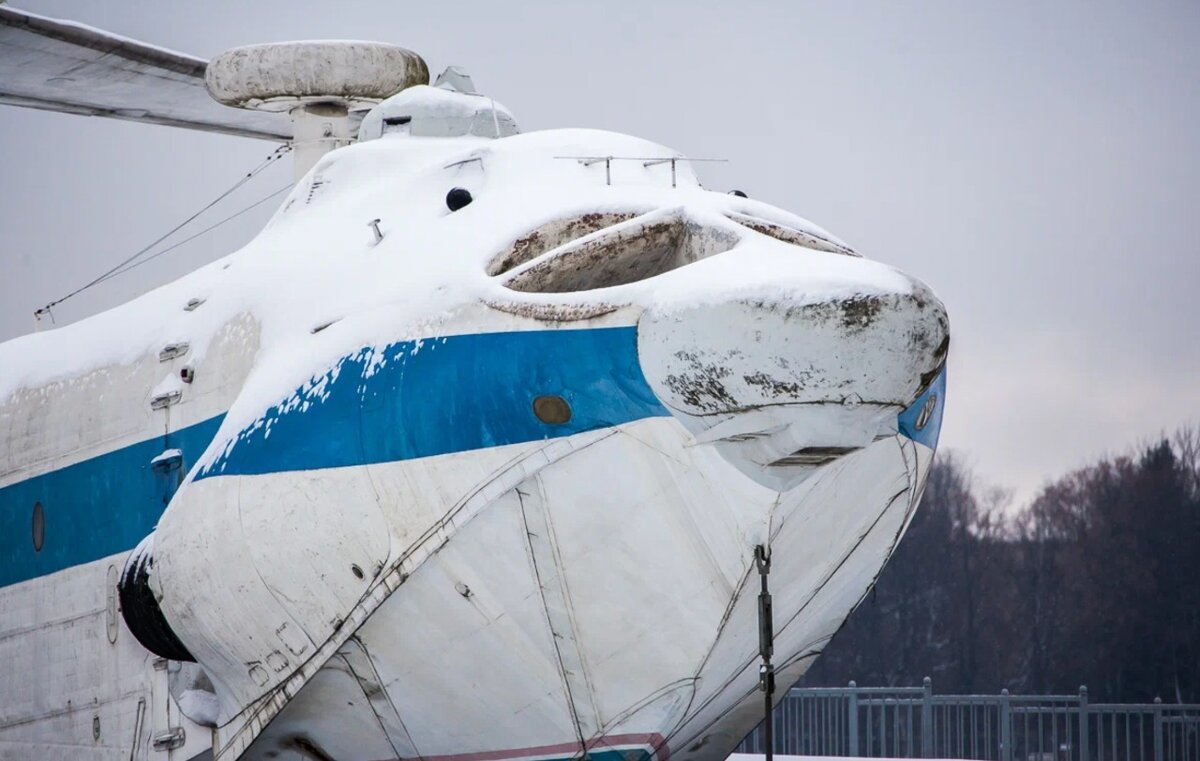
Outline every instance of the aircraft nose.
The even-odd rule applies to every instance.
[[[741,268],[732,259],[708,272],[690,272],[644,312],[638,327],[638,352],[643,371],[658,398],[701,442],[714,444],[723,455],[755,480],[773,488],[790,488],[823,464],[896,432],[896,417],[934,381],[944,365],[949,340],[948,321],[944,306],[926,285],[872,260],[830,255],[819,269],[794,261],[763,267],[749,261]]]

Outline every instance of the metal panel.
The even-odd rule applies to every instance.
[[[0,10],[0,104],[166,125],[283,142],[291,134],[287,115],[230,108],[215,102],[207,92],[204,77],[207,61],[91,28],[2,6]]]

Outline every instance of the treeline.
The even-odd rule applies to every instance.
[[[914,686],[930,675],[938,692],[1019,692],[1071,694],[1086,683],[1092,701],[1200,702],[1200,428],[1188,428],[1126,456],[1105,459],[1047,485],[1027,507],[1007,510],[1004,493],[977,487],[969,467],[956,455],[938,456],[914,522],[875,586],[801,683],[806,686],[844,685],[853,678],[861,685]]]

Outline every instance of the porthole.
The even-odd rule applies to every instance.
[[[919,413],[915,423],[915,428],[919,431],[924,429],[929,422],[937,403],[937,393],[930,395]]]
[[[450,190],[446,197],[446,205],[451,212],[457,211],[470,204],[473,200],[472,194],[467,189],[459,187],[455,187]]]
[[[563,397],[556,395],[544,395],[533,398],[533,411],[536,417],[543,423],[554,425],[566,424],[571,419],[572,413],[569,403]]]
[[[43,548],[45,527],[44,508],[40,501],[34,504],[32,515],[32,538],[33,546],[36,552],[40,552]]]

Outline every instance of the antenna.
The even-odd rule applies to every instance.
[[[677,162],[706,162],[727,163],[729,159],[713,158],[692,158],[681,156],[655,157],[598,156],[556,156],[555,159],[566,160],[575,160],[585,167],[603,161],[606,168],[606,185],[611,185],[611,161],[641,161],[644,168],[665,163],[671,163],[671,185],[673,189],[677,186]]]
[[[429,70],[421,57],[412,51],[385,43],[345,41],[311,41],[250,45],[225,51],[208,63],[204,79],[210,95],[217,101],[230,107],[289,114],[292,126],[296,180],[303,176],[325,153],[354,142],[363,114],[377,103],[409,87],[429,83]]]

